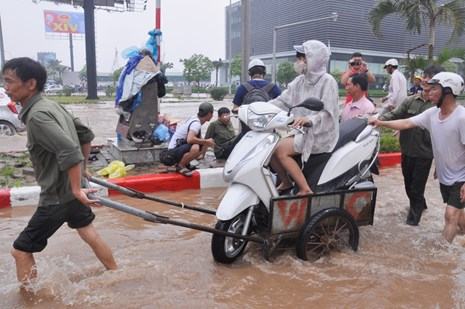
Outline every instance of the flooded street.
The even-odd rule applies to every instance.
[[[405,225],[407,205],[400,168],[382,170],[382,175],[375,178],[378,188],[378,197],[373,226],[361,226],[359,250],[337,253],[313,263],[298,260],[294,249],[282,250],[275,253],[271,262],[265,260],[258,245],[249,243],[245,253],[235,264],[228,266],[215,263],[210,252],[210,234],[168,225],[153,224],[107,208],[96,209],[95,225],[113,250],[120,269],[110,272],[106,271],[75,232],[64,226],[50,239],[48,247],[36,256],[39,274],[35,295],[24,295],[19,292],[13,260],[9,253],[12,242],[23,228],[33,211],[33,207],[0,210],[0,308],[62,308],[66,306],[80,308],[260,308],[268,307],[323,308],[459,308],[465,307],[465,250],[461,245],[465,240],[464,236],[458,236],[451,246],[441,239],[444,208],[440,196],[438,183],[430,177],[427,187],[428,208],[418,228]],[[216,218],[206,215],[165,207],[153,202],[117,197],[116,200],[178,219],[183,219],[213,226]],[[185,202],[199,207],[216,207],[223,192],[219,189],[156,194],[161,197]]]

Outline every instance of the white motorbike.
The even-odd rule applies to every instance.
[[[367,119],[357,118],[341,123],[339,141],[332,152],[312,155],[304,166],[303,171],[311,188],[314,193],[309,195],[305,201],[307,209],[300,213],[302,218],[290,218],[288,214],[294,212],[288,208],[279,210],[288,217],[277,219],[279,212],[273,208],[284,201],[288,201],[289,207],[295,207],[296,201],[302,200],[302,196],[280,196],[276,188],[276,178],[269,165],[271,157],[281,137],[275,129],[288,129],[294,119],[291,109],[287,112],[266,102],[257,102],[239,107],[239,119],[252,130],[246,133],[235,147],[225,164],[223,176],[229,186],[216,212],[217,221],[216,229],[244,236],[256,234],[267,240],[278,238],[273,236],[279,234],[279,239],[286,235],[298,236],[297,255],[307,260],[312,233],[325,231],[324,224],[334,224],[337,220],[335,232],[340,221],[345,223],[346,235],[327,235],[327,243],[321,247],[329,248],[344,237],[351,247],[356,251],[358,244],[358,223],[372,224],[376,194],[376,188],[371,180],[370,169],[376,160],[379,150],[379,132],[367,123]],[[241,255],[247,244],[247,239],[213,234],[212,241],[212,253],[215,260],[222,263],[232,263]],[[352,192],[370,192],[369,202],[368,216],[363,219],[347,209]],[[314,213],[316,202],[306,202],[316,196],[326,196],[334,191],[336,198],[340,205],[319,208],[319,213]],[[323,108],[323,103],[315,98],[311,98],[292,108],[304,108],[317,112]],[[321,248],[317,250],[319,256],[327,252]]]

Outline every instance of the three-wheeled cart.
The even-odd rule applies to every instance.
[[[215,228],[173,219],[148,211],[141,210],[110,199],[96,196],[91,197],[98,199],[102,205],[140,217],[148,221],[156,223],[170,224],[212,233],[212,253],[216,261],[223,263],[232,263],[243,251],[249,241],[255,242],[261,245],[266,259],[270,259],[274,250],[286,241],[295,242],[297,256],[302,259],[314,261],[334,250],[342,250],[347,247],[357,251],[359,240],[359,226],[373,224],[377,190],[375,186],[371,184],[360,188],[313,194],[305,196],[284,196],[271,199],[269,211],[263,209],[264,205],[257,205],[253,212],[244,212],[242,216],[253,215],[252,224],[245,233],[243,223],[248,220],[241,220],[241,215],[230,221],[218,221]],[[215,210],[187,205],[183,203],[165,200],[160,198],[110,183],[90,176],[90,181],[110,189],[118,191],[131,197],[150,200],[181,208],[200,212],[210,215],[215,215]]]

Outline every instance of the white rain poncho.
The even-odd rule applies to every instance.
[[[287,89],[277,98],[269,102],[287,111],[291,107],[297,105],[306,99],[312,97],[317,98],[323,102],[324,106],[323,110],[316,112],[303,108],[297,108],[292,110],[295,117],[299,117],[306,116],[312,123],[312,127],[308,128],[304,128],[306,134],[302,136],[296,136],[294,140],[294,150],[302,155],[302,159],[305,163],[312,153],[320,153],[331,152],[335,146],[339,137],[339,126],[338,117],[339,113],[338,100],[338,85],[335,79],[331,75],[326,73],[326,70],[331,52],[328,47],[319,41],[313,40],[304,42],[303,46],[305,51],[307,63],[307,73],[298,76],[289,84]]]

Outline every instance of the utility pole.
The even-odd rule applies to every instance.
[[[232,93],[232,72],[231,68],[232,62],[232,37],[231,39],[232,31],[232,0],[229,1],[228,18],[228,38],[229,48],[228,46],[229,54],[228,74],[229,87],[228,92],[230,96]]]
[[[84,0],[83,6],[84,10],[86,35],[85,34],[86,52],[87,81],[87,88],[88,94],[87,99],[98,99],[97,92],[97,83],[96,76],[97,76],[96,65],[95,35],[94,10],[95,6],[94,4],[94,0]]]
[[[73,36],[72,32],[69,32],[69,38],[70,56],[70,61],[71,71],[74,72],[74,60],[73,43]]]
[[[248,80],[248,71],[247,69],[250,56],[250,40],[251,42],[250,35],[250,0],[241,0],[241,35],[242,51],[241,82],[244,82]]]
[[[1,56],[0,54],[1,63],[1,67],[3,67],[5,63],[4,43],[3,40],[3,33],[1,21],[1,16],[0,19],[0,50]]]
[[[155,29],[157,29],[161,31],[161,0],[156,0],[155,17]],[[157,42],[158,44],[158,51],[157,64],[161,63],[160,62],[161,56],[161,42]]]

